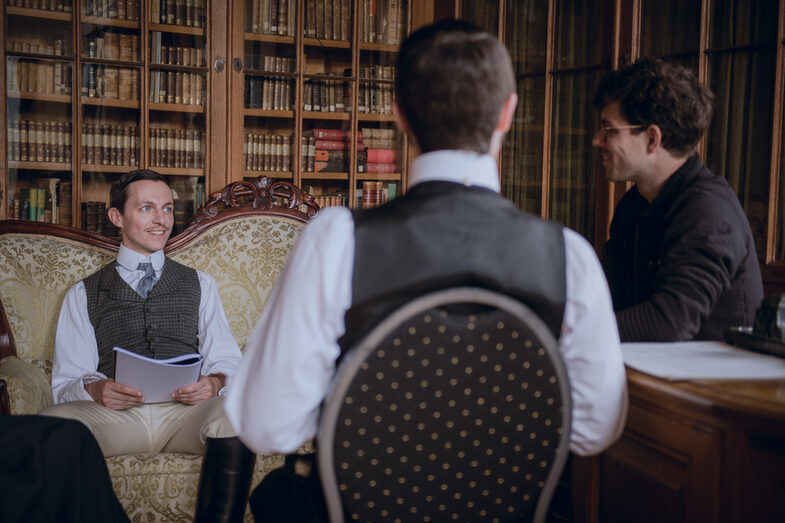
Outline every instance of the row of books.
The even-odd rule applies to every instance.
[[[350,85],[343,81],[338,80],[316,79],[310,79],[303,82],[303,110],[307,111],[322,112],[344,112],[351,103],[351,92]]]
[[[394,99],[393,92],[393,85],[389,83],[382,84],[373,82],[369,82],[360,84],[358,95],[358,109],[359,113],[370,114],[392,114],[392,103]]]
[[[250,70],[260,70],[270,72],[295,72],[295,60],[292,58],[262,55],[254,53],[249,53],[245,55],[245,60],[246,68]]]
[[[206,0],[150,0],[150,22],[164,24],[191,27],[205,27],[207,11],[207,4]]]
[[[7,59],[7,79],[6,83],[8,91],[18,91],[30,93],[53,94],[72,94],[72,64],[64,62],[34,61]]]
[[[16,7],[20,7],[50,11],[64,12],[69,13],[73,11],[73,7],[72,0],[8,0],[7,5]]]
[[[395,183],[386,183],[379,181],[362,181],[362,189],[357,189],[357,208],[363,209],[367,209],[375,207],[387,202],[395,197],[397,187]]]
[[[395,80],[395,70],[394,66],[374,65],[361,65],[358,70],[360,79],[376,79]]]
[[[20,188],[11,202],[11,215],[13,219],[37,221],[49,223],[57,223],[70,226],[72,214],[71,207],[72,200],[71,195],[71,182],[63,181],[57,178],[37,178],[31,187]]]
[[[84,0],[83,7],[83,16],[93,16],[105,18],[135,21],[139,20],[139,0]]]
[[[67,46],[68,39],[64,38],[58,38],[54,35],[50,35],[50,39],[44,40],[38,37],[26,37],[22,35],[15,35],[12,40],[10,37],[6,42],[6,50],[13,52],[36,54],[55,56],[68,56],[71,54]]]
[[[326,194],[324,195],[320,195],[314,196],[315,203],[321,208],[340,206],[344,206],[344,196],[340,194]]]
[[[291,110],[293,105],[293,80],[288,78],[274,77],[266,77],[246,76],[245,81],[245,108],[258,108],[266,110]]]
[[[168,45],[160,45],[160,52],[155,52],[151,48],[151,63],[155,64],[170,65],[175,65],[189,67],[202,67],[206,66],[203,48]]]
[[[71,126],[70,122],[50,121],[38,121],[14,119],[9,121],[8,134],[8,155],[10,161],[22,161],[71,163],[72,158],[72,143]]]
[[[287,36],[294,36],[296,24],[296,0],[247,0],[246,5],[246,31],[258,34],[267,34]]]
[[[307,38],[350,41],[351,37],[351,0],[308,0],[304,20],[304,33]]]
[[[108,218],[107,211],[107,204],[103,201],[88,201],[81,203],[81,228],[89,232],[100,234],[104,236],[116,238],[120,236],[119,231],[111,222]]]
[[[81,148],[82,162],[92,165],[121,165],[134,166],[138,165],[138,126],[123,126],[112,124],[100,124],[82,123],[82,144]]]
[[[206,78],[201,74],[176,71],[151,71],[150,94],[150,101],[157,103],[192,105],[204,106],[206,97]]]
[[[159,31],[152,31],[150,38],[150,61],[155,64],[179,65],[182,66],[202,67],[206,65],[206,59],[203,47],[189,47],[176,45],[168,34],[164,40],[164,34]]]
[[[138,61],[139,53],[139,36],[135,34],[118,33],[107,31],[107,32],[96,30],[82,37],[82,57],[111,60],[128,61]]]
[[[204,133],[199,130],[191,130],[163,128],[150,128],[150,165],[169,168],[204,168],[205,152]]]
[[[139,100],[139,69],[116,67],[82,63],[81,93],[82,97],[124,100]]]
[[[391,128],[360,128],[360,138],[367,149],[397,149],[398,145],[396,137],[396,130]]]
[[[245,136],[243,151],[245,169],[255,171],[291,171],[292,135],[248,133]]]
[[[375,43],[397,45],[401,43],[406,23],[404,8],[405,0],[357,0],[361,15],[359,19],[359,32],[361,43]]]

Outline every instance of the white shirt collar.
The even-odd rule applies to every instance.
[[[418,155],[412,162],[409,183],[410,187],[429,181],[444,181],[462,184],[466,186],[474,186],[486,188],[498,193],[500,189],[498,167],[494,158],[488,155],[465,150],[441,150]]]
[[[118,263],[128,270],[137,270],[138,264],[144,262],[151,262],[155,271],[159,273],[162,269],[165,261],[165,256],[163,250],[158,250],[147,256],[132,250],[121,244],[120,247],[117,258]]]

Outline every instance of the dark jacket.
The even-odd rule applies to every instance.
[[[702,339],[722,339],[726,326],[752,325],[755,312],[763,297],[760,269],[748,220],[736,196],[724,178],[714,174],[705,167],[697,155],[693,156],[671,176],[651,204],[634,187],[624,195],[617,206],[611,225],[609,239],[604,248],[603,264],[610,287],[622,341],[668,341]]]

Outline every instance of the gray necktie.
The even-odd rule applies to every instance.
[[[152,263],[139,263],[137,269],[146,273],[137,284],[136,290],[145,300],[156,282],[155,271],[153,268]]]

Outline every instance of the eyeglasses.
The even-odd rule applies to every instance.
[[[614,126],[605,126],[601,125],[599,131],[601,131],[601,137],[603,142],[607,141],[608,135],[611,133],[622,130],[627,130],[640,129],[644,126],[640,125]]]

